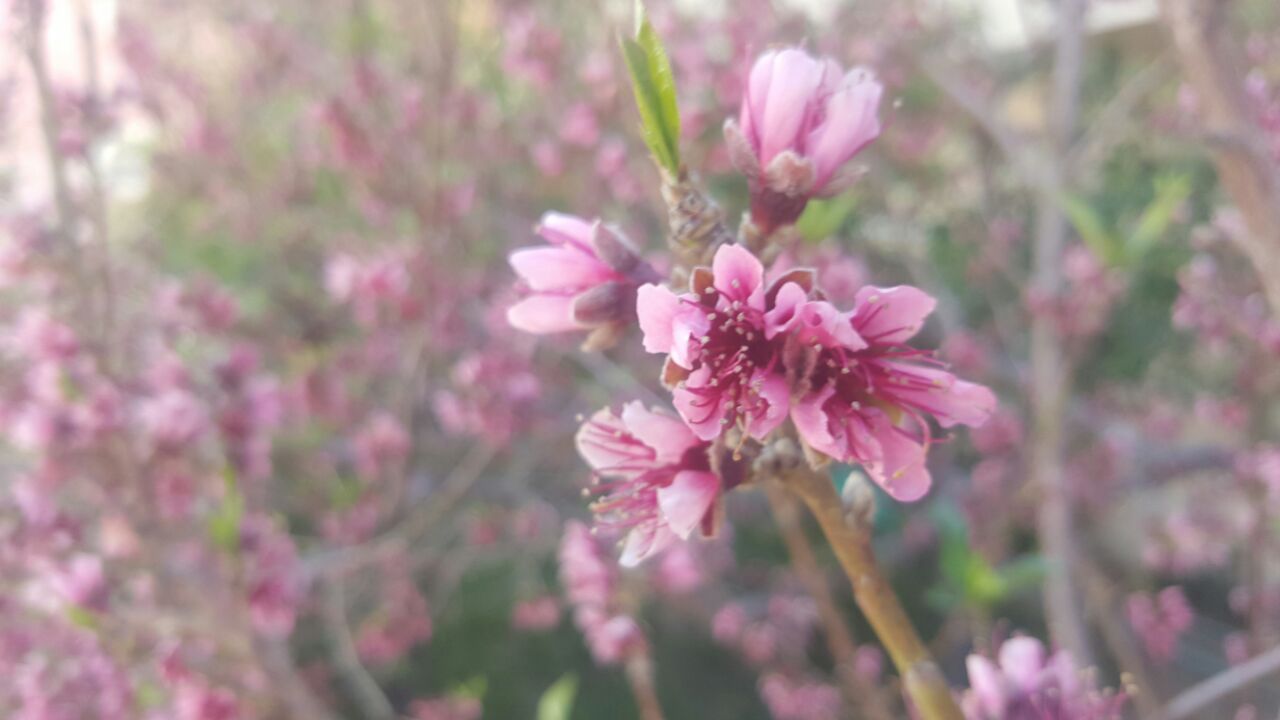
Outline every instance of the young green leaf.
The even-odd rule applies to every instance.
[[[1114,266],[1121,264],[1125,258],[1125,248],[1121,241],[1107,229],[1102,218],[1094,208],[1082,199],[1065,195],[1061,200],[1062,208],[1079,235],[1092,252],[1107,265]]]
[[[636,30],[633,38],[621,38],[620,42],[641,119],[643,137],[655,160],[662,168],[674,175],[678,173],[680,165],[679,148],[680,123],[674,78],[668,57],[659,37],[649,21],[642,4],[637,3]]]
[[[550,686],[543,694],[538,702],[536,720],[568,720],[571,713],[576,695],[578,680],[574,674],[566,674]]]
[[[1191,177],[1185,173],[1175,173],[1158,176],[1155,182],[1155,196],[1139,218],[1126,244],[1126,254],[1131,262],[1141,259],[1167,231],[1173,222],[1176,212],[1191,192]]]

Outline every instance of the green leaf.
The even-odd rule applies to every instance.
[[[636,2],[636,34],[631,38],[621,38],[620,42],[641,119],[644,140],[658,165],[673,175],[679,172],[680,164],[679,149],[680,123],[674,78],[668,57],[660,39],[648,19],[642,3]]]
[[[475,676],[462,683],[459,684],[452,688],[449,694],[454,697],[482,700],[486,694],[488,685],[486,676]]]
[[[1045,563],[1040,555],[1032,553],[1022,555],[1001,566],[998,571],[1006,584],[1008,593],[1014,593],[1035,588],[1042,582],[1046,572]]]
[[[566,674],[550,686],[543,694],[538,703],[536,720],[568,720],[573,707],[578,685],[578,680],[575,674]]]
[[[796,224],[796,228],[806,241],[817,242],[836,234],[857,207],[855,196],[846,194],[827,200],[811,200]]]
[[[221,503],[208,518],[207,530],[214,545],[228,553],[234,554],[239,550],[241,524],[244,508],[244,498],[238,489],[236,477],[233,469],[227,467],[224,471],[225,495]]]
[[[1191,176],[1186,173],[1171,173],[1157,177],[1155,184],[1155,196],[1139,218],[1126,244],[1126,256],[1131,263],[1142,258],[1168,230],[1178,209],[1191,193]]]
[[[1063,210],[1082,239],[1094,254],[1106,264],[1112,266],[1121,264],[1125,258],[1125,248],[1121,241],[1106,228],[1100,215],[1094,208],[1082,199],[1070,196],[1063,196],[1060,201]]]
[[[74,625],[92,631],[96,631],[98,627],[98,617],[90,610],[78,605],[70,605],[66,611],[68,620]]]

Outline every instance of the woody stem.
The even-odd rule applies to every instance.
[[[914,628],[879,566],[872,550],[869,528],[860,523],[856,526],[847,521],[841,500],[829,478],[802,465],[787,473],[783,483],[809,507],[851,583],[855,600],[886,649],[901,676],[906,694],[924,720],[962,720],[962,715],[940,670]]]
[[[787,548],[793,570],[816,605],[829,649],[836,664],[835,670],[847,703],[859,709],[860,715],[868,720],[890,720],[893,716],[883,693],[874,683],[860,674],[856,668],[856,644],[852,633],[840,611],[832,594],[827,577],[820,566],[804,530],[799,504],[778,482],[765,483],[765,490],[779,531]]]

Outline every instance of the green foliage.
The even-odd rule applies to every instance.
[[[680,166],[679,138],[680,134],[680,123],[674,78],[668,57],[660,39],[648,19],[642,3],[636,2],[636,28],[634,38],[620,38],[621,46],[641,119],[644,140],[658,165],[672,175],[678,174]]]
[[[215,546],[230,554],[236,553],[239,548],[240,529],[244,510],[244,498],[239,490],[235,471],[229,467],[224,470],[225,495],[220,505],[212,512],[207,521],[207,529],[210,538]]]
[[[857,201],[854,195],[847,194],[826,200],[811,200],[796,224],[796,228],[805,240],[811,242],[818,242],[834,235],[841,229],[857,207]]]
[[[994,566],[971,546],[965,521],[954,507],[940,507],[934,514],[939,531],[941,548],[940,557],[943,586],[934,590],[931,599],[935,605],[946,608],[958,606],[989,610],[1015,594],[1031,589],[1041,581],[1044,573],[1043,561],[1038,554],[1025,554],[999,567]]]
[[[1191,177],[1186,173],[1172,171],[1156,177],[1154,185],[1154,195],[1126,232],[1114,227],[1105,220],[1100,210],[1080,197],[1065,196],[1061,199],[1062,207],[1083,241],[1098,258],[1111,267],[1132,268],[1142,261],[1173,224],[1176,212],[1192,191]]]
[[[549,687],[540,698],[537,709],[537,720],[569,720],[577,692],[578,682],[577,676],[571,673],[563,676]]]

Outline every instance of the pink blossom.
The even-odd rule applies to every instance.
[[[977,654],[970,655],[966,662],[971,688],[964,696],[962,705],[967,720],[1120,720],[1127,698],[1124,693],[1098,692],[1088,676],[1078,671],[1066,650],[1049,655],[1042,643],[1034,638],[1019,636],[1005,641],[999,650],[997,663]]]
[[[767,296],[761,263],[748,250],[736,245],[725,245],[716,252],[711,269],[697,268],[691,278],[691,292],[679,296],[665,287],[653,284],[642,286],[637,293],[637,310],[647,352],[668,354],[663,380],[676,386],[673,392],[676,408],[699,439],[714,440],[728,427],[736,425],[746,434],[761,440],[785,420],[789,392],[775,344],[766,336],[765,317]]]
[[[600,127],[594,111],[588,102],[579,102],[571,106],[566,112],[561,122],[560,129],[560,137],[565,143],[582,147],[590,147],[598,143],[600,136]]]
[[[1194,614],[1181,588],[1175,586],[1164,589],[1154,596],[1137,592],[1128,598],[1126,609],[1130,624],[1141,640],[1148,656],[1158,663],[1165,664],[1173,660],[1176,655],[1180,638],[1190,627],[1194,620]]]
[[[649,410],[638,401],[626,404],[620,416],[608,409],[601,410],[583,424],[576,437],[577,449],[595,472],[597,480],[591,492],[602,497],[591,505],[599,527],[627,532],[621,559],[623,566],[633,566],[664,549],[678,538],[687,538],[697,528],[706,536],[714,532],[718,498],[722,490],[720,477],[711,471],[706,442],[701,441],[679,418]]]
[[[138,409],[139,420],[144,431],[158,450],[175,450],[194,441],[208,428],[209,418],[207,409],[200,399],[189,392],[177,388],[165,391],[144,401]]]
[[[545,596],[537,598],[518,602],[512,610],[511,623],[514,629],[527,632],[548,630],[554,628],[560,620],[561,611],[559,603],[554,596]]]
[[[790,413],[800,435],[810,447],[837,460],[862,464],[870,476],[894,498],[910,502],[926,494],[932,481],[925,463],[931,435],[926,415],[932,415],[944,426],[981,426],[995,409],[996,399],[988,388],[957,379],[928,355],[903,344],[918,332],[936,302],[924,292],[911,286],[884,288],[868,286],[858,292],[853,312],[844,315],[824,301],[808,300],[800,287],[784,286],[770,315],[770,334],[787,331],[804,345],[795,351],[809,356],[802,364],[810,369]]]
[[[616,568],[606,562],[598,542],[586,525],[572,520],[566,526],[559,550],[560,576],[568,601],[575,607],[574,622],[584,634],[588,647],[597,663],[605,665],[618,663],[630,653],[643,650],[646,646],[646,641],[637,623],[629,616],[617,611],[615,594],[617,582]]]
[[[411,439],[401,423],[392,414],[381,412],[374,415],[359,432],[353,440],[353,447],[357,469],[363,479],[370,480],[375,479],[404,461],[411,447]]]
[[[779,673],[769,673],[761,678],[759,685],[760,694],[774,720],[835,720],[843,716],[841,697],[838,689],[830,684],[811,681],[797,681]]]
[[[600,222],[556,213],[547,213],[536,230],[550,246],[523,249],[510,254],[510,263],[527,288],[527,296],[508,309],[507,320],[517,329],[536,334],[564,332],[618,326],[634,316],[635,286],[657,276],[618,229]]]
[[[797,47],[767,52],[758,58],[752,68],[737,121],[729,120],[724,130],[734,164],[748,177],[751,187],[753,220],[764,230],[794,222],[811,196],[831,197],[849,186],[856,176],[848,168],[848,162],[880,133],[878,110],[883,88],[868,69],[858,67],[845,74],[833,59],[818,60]]]

